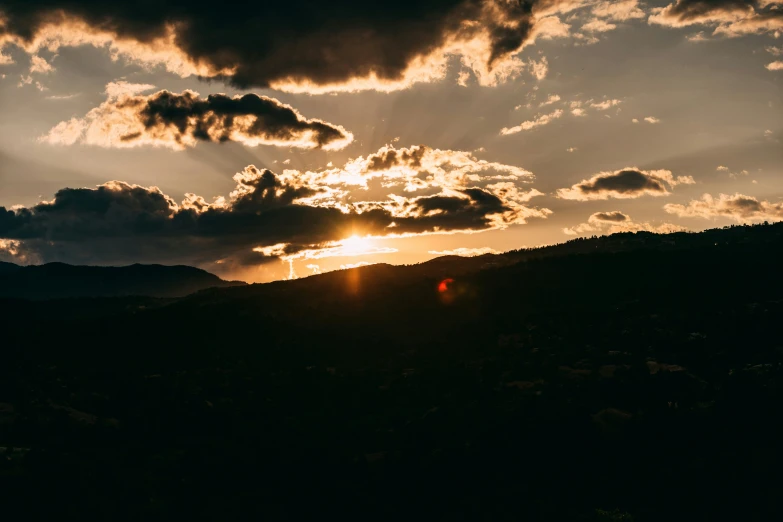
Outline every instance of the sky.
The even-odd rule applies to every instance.
[[[591,0],[453,0],[373,2],[294,0],[277,4],[167,0],[124,2],[85,0],[0,1],[0,260],[24,264],[55,262],[100,265],[150,263],[194,265],[230,279],[265,282],[371,263],[411,264],[442,255],[474,255],[563,242],[570,239],[626,231],[697,231],[725,225],[783,220],[783,2],[760,0],[595,1]]]

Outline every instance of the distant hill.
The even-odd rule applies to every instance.
[[[451,277],[512,265],[529,260],[585,254],[630,252],[637,251],[681,251],[720,245],[740,247],[753,244],[770,244],[783,241],[783,223],[774,223],[749,226],[731,226],[699,232],[681,232],[662,234],[642,231],[617,233],[606,236],[580,237],[559,244],[514,250],[499,254],[486,254],[474,257],[442,256],[420,264],[406,267],[409,274]]]
[[[181,297],[208,288],[244,285],[244,282],[226,281],[208,272],[194,267],[184,266],[145,265],[137,264],[121,267],[77,266],[60,263],[50,263],[41,265],[21,266],[10,263],[0,263],[0,297],[7,297],[39,300],[60,298],[142,296],[165,298]]]
[[[23,267],[12,263],[4,262],[0,261],[0,277],[6,275],[14,273]]]

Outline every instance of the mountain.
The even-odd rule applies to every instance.
[[[334,516],[344,520],[472,520],[692,522],[698,520],[780,520],[783,459],[783,320],[783,224],[720,229],[685,235],[621,234],[478,258],[441,258],[414,266],[373,265],[290,281],[211,289],[172,299],[121,297],[36,301],[0,299],[0,316],[6,323],[0,348],[0,501],[9,512],[25,512],[31,520],[67,519],[128,521],[213,520],[310,520]]]
[[[9,297],[40,300],[44,299],[86,297],[145,296],[165,298],[181,297],[207,288],[245,285],[241,282],[226,281],[208,272],[197,268],[186,266],[141,265],[137,264],[121,267],[77,266],[60,263],[49,263],[41,265],[20,266],[9,263],[0,263],[0,297]]]
[[[14,273],[23,267],[12,263],[4,262],[0,261],[0,277],[10,274]]]

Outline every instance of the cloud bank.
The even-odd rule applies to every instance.
[[[514,182],[527,182],[533,175],[517,167],[481,161],[462,151],[442,151],[421,146],[398,150],[388,145],[375,154],[351,160],[341,168],[307,173],[288,169],[279,174],[250,165],[234,176],[236,187],[227,197],[216,197],[211,201],[190,193],[179,203],[155,187],[144,187],[116,180],[91,188],[66,188],[57,192],[52,200],[28,207],[0,208],[0,237],[18,261],[58,261],[93,264],[115,264],[129,261],[193,264],[221,272],[238,267],[255,266],[282,259],[313,259],[346,255],[352,244],[342,242],[353,235],[381,237],[480,231],[505,228],[534,217],[545,218],[552,211],[526,206],[526,202],[542,193],[535,190],[521,191]],[[368,176],[367,186],[376,185],[387,192],[383,198],[358,199],[365,190],[356,177]],[[406,179],[409,175],[423,183],[411,185]],[[381,248],[373,253],[389,253]]]
[[[527,66],[515,56],[522,48],[540,38],[568,36],[568,27],[557,16],[583,6],[587,2],[571,0],[453,0],[378,2],[333,1],[319,4],[304,0],[268,3],[252,8],[240,5],[159,0],[150,8],[129,8],[123,3],[86,0],[48,0],[44,2],[5,0],[0,7],[0,44],[14,44],[33,54],[45,49],[54,51],[67,46],[89,45],[108,49],[112,56],[147,66],[161,66],[181,76],[195,75],[226,80],[241,88],[262,87],[311,92],[370,89],[389,90],[403,88],[415,83],[443,79],[449,56],[459,57],[462,66],[473,73],[481,85],[491,85],[516,75]]]

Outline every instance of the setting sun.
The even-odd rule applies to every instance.
[[[340,241],[341,251],[342,255],[351,256],[363,255],[373,253],[376,248],[372,237],[363,237],[356,235],[350,236],[350,237]]]

